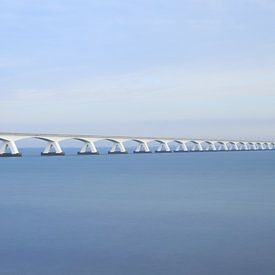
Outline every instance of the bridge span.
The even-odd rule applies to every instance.
[[[45,149],[41,153],[42,156],[61,156],[65,154],[59,143],[66,140],[77,140],[82,142],[83,144],[78,153],[80,155],[98,155],[99,153],[96,144],[99,141],[108,140],[113,144],[108,153],[111,154],[127,154],[128,152],[125,146],[125,142],[134,141],[137,145],[133,153],[153,153],[149,145],[154,142],[158,144],[157,149],[153,152],[160,153],[175,153],[186,152],[221,151],[236,151],[275,150],[275,141],[259,141],[237,140],[224,140],[202,139],[191,139],[180,137],[150,137],[128,136],[112,136],[90,135],[57,134],[24,133],[0,133],[0,157],[13,157],[22,156],[18,149],[16,142],[20,140],[29,139],[37,139],[45,141],[46,143]],[[172,144],[174,144],[175,150],[170,149]]]

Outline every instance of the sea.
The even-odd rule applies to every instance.
[[[167,275],[203,274],[216,275],[275,275],[275,151],[239,152],[198,152],[186,153],[109,155],[105,153],[98,156],[76,156],[77,149],[67,148],[67,156],[51,157],[40,157],[40,149],[24,149],[22,158],[0,158],[0,275]]]

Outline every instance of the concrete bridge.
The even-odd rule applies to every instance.
[[[96,146],[96,142],[106,140],[111,142],[113,144],[108,154],[127,154],[128,152],[125,147],[125,142],[130,141],[134,141],[137,145],[137,146],[133,153],[152,153],[149,145],[153,142],[159,143],[155,153],[171,153],[203,151],[236,151],[275,150],[275,141],[258,141],[236,140],[220,140],[198,139],[189,139],[181,137],[154,137],[122,136],[108,136],[86,135],[56,134],[23,133],[22,133],[0,133],[0,157],[15,157],[23,155],[19,151],[16,142],[20,140],[29,139],[37,139],[45,141],[46,145],[44,151],[40,154],[43,156],[57,156],[64,155],[64,152],[59,143],[66,140],[76,140],[81,141],[83,145],[78,153],[80,155],[95,155],[99,154]],[[172,151],[171,146],[172,144],[176,145],[176,149]]]

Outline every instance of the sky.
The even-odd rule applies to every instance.
[[[275,1],[270,0],[119,0],[0,0],[0,132],[39,132],[120,135],[169,136],[200,138],[226,138],[275,139]]]

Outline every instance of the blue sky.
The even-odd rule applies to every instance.
[[[45,1],[23,0],[0,0],[0,103],[1,131],[27,131],[105,134],[184,136],[189,137],[275,138],[275,2],[270,0],[172,0],[168,1],[156,0],[103,0],[99,1],[87,0],[49,0]]]

